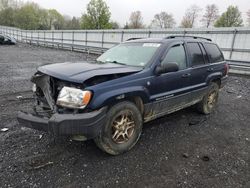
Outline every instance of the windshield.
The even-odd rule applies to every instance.
[[[143,67],[147,64],[161,44],[159,43],[124,43],[112,48],[99,57],[97,60],[98,61],[105,63],[111,62],[112,63],[122,64],[132,66],[139,66]]]

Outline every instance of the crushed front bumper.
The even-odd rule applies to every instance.
[[[99,133],[100,132],[102,127],[105,122],[105,118],[107,110],[107,106],[100,109],[100,110],[88,113],[78,114],[59,114],[57,113],[53,115],[50,119],[48,119],[41,117],[28,113],[22,112],[18,112],[18,114],[17,118],[20,125],[25,127],[32,128],[34,129],[51,133],[56,136],[65,135],[82,135],[89,139],[95,138]]]

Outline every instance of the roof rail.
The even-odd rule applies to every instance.
[[[128,41],[135,40],[142,39],[144,38],[130,38],[125,41]]]
[[[163,38],[166,39],[181,38],[185,38],[200,39],[209,41],[213,41],[211,39],[197,36],[182,35],[174,35],[170,36]]]

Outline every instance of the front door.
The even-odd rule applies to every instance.
[[[187,57],[185,48],[182,42],[173,45],[167,48],[162,58],[161,64],[172,62],[176,62],[179,67],[179,71],[175,72],[171,72],[162,74],[158,76],[156,74],[151,80],[151,85],[149,90],[151,98],[151,116],[159,116],[175,111],[179,109],[188,102],[188,97],[187,93],[189,88],[190,69],[188,69],[187,64]]]

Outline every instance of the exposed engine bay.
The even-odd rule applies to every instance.
[[[31,79],[31,80],[34,84],[33,93],[34,91],[34,96],[36,103],[34,107],[34,110],[37,115],[44,116],[49,118],[53,114],[57,112],[58,113],[80,113],[87,112],[91,109],[83,109],[85,110],[77,109],[70,109],[62,107],[56,105],[57,98],[59,94],[63,87],[68,87],[80,89],[82,90],[87,87],[99,84],[103,82],[109,81],[112,80],[131,74],[132,73],[127,73],[108,75],[99,76],[95,76],[87,80],[82,84],[69,82],[70,81],[64,81],[45,74],[40,72],[37,72]]]

